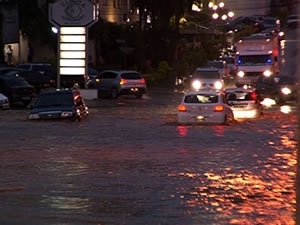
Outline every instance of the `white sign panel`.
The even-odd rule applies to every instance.
[[[95,8],[93,3],[88,0],[58,0],[58,1],[54,3],[49,5],[49,19],[52,24],[59,26],[87,26],[91,25],[95,20],[96,22],[96,8]]]

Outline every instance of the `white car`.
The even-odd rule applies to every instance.
[[[10,104],[9,100],[6,96],[1,93],[0,94],[0,107],[3,109],[9,109],[10,108]]]
[[[194,91],[189,92],[184,95],[180,104],[177,109],[177,114],[178,124],[182,125],[189,124],[219,124],[226,125],[234,121],[234,117],[233,112],[231,108],[227,103],[227,101],[223,92],[204,90]]]
[[[262,113],[263,107],[259,99],[258,95],[254,89],[234,88],[229,88],[225,90],[226,97],[228,102],[233,111],[234,117],[236,119],[249,119],[258,118]]]

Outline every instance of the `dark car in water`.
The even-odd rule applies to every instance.
[[[41,92],[37,97],[31,106],[30,105],[31,110],[28,117],[29,120],[46,120],[63,119],[67,119],[73,121],[78,121],[89,114],[88,108],[83,98],[78,90],[64,89],[66,90],[56,90],[44,92]]]
[[[277,74],[269,77],[261,76],[256,82],[256,91],[259,95],[261,99],[265,98],[269,98],[274,99],[277,104],[281,103],[285,103],[287,101],[293,101],[297,100],[297,78],[295,77],[284,75]]]
[[[9,76],[0,76],[0,92],[4,94],[4,95],[8,97],[10,104],[14,104],[20,102],[24,104],[26,106],[30,105],[29,104],[35,96],[35,90],[34,86],[30,85],[25,79],[21,77]]]

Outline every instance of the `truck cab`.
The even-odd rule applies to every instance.
[[[238,41],[236,45],[237,51],[237,70],[236,86],[241,87],[246,85],[249,86],[254,87],[257,80],[260,76],[270,76],[279,73],[279,49],[277,37],[269,35],[253,35],[251,36],[242,38]]]

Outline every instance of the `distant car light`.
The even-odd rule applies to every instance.
[[[240,77],[244,77],[245,75],[246,74],[242,71],[239,71],[237,75]]]
[[[292,90],[286,87],[285,87],[281,89],[281,91],[284,95],[288,95],[291,94],[292,91],[290,91]]]
[[[272,72],[269,70],[265,70],[263,73],[264,76],[268,77],[272,75]]]
[[[214,84],[214,86],[217,90],[221,90],[223,87],[223,86],[222,82],[218,81],[217,80]]]
[[[292,111],[291,107],[289,105],[285,105],[280,107],[280,111],[283,113],[288,114]]]
[[[201,82],[199,80],[195,80],[192,82],[192,86],[195,90],[199,90],[201,87]]]
[[[280,31],[282,32],[279,32],[279,36],[282,37],[284,36],[284,32]]]

